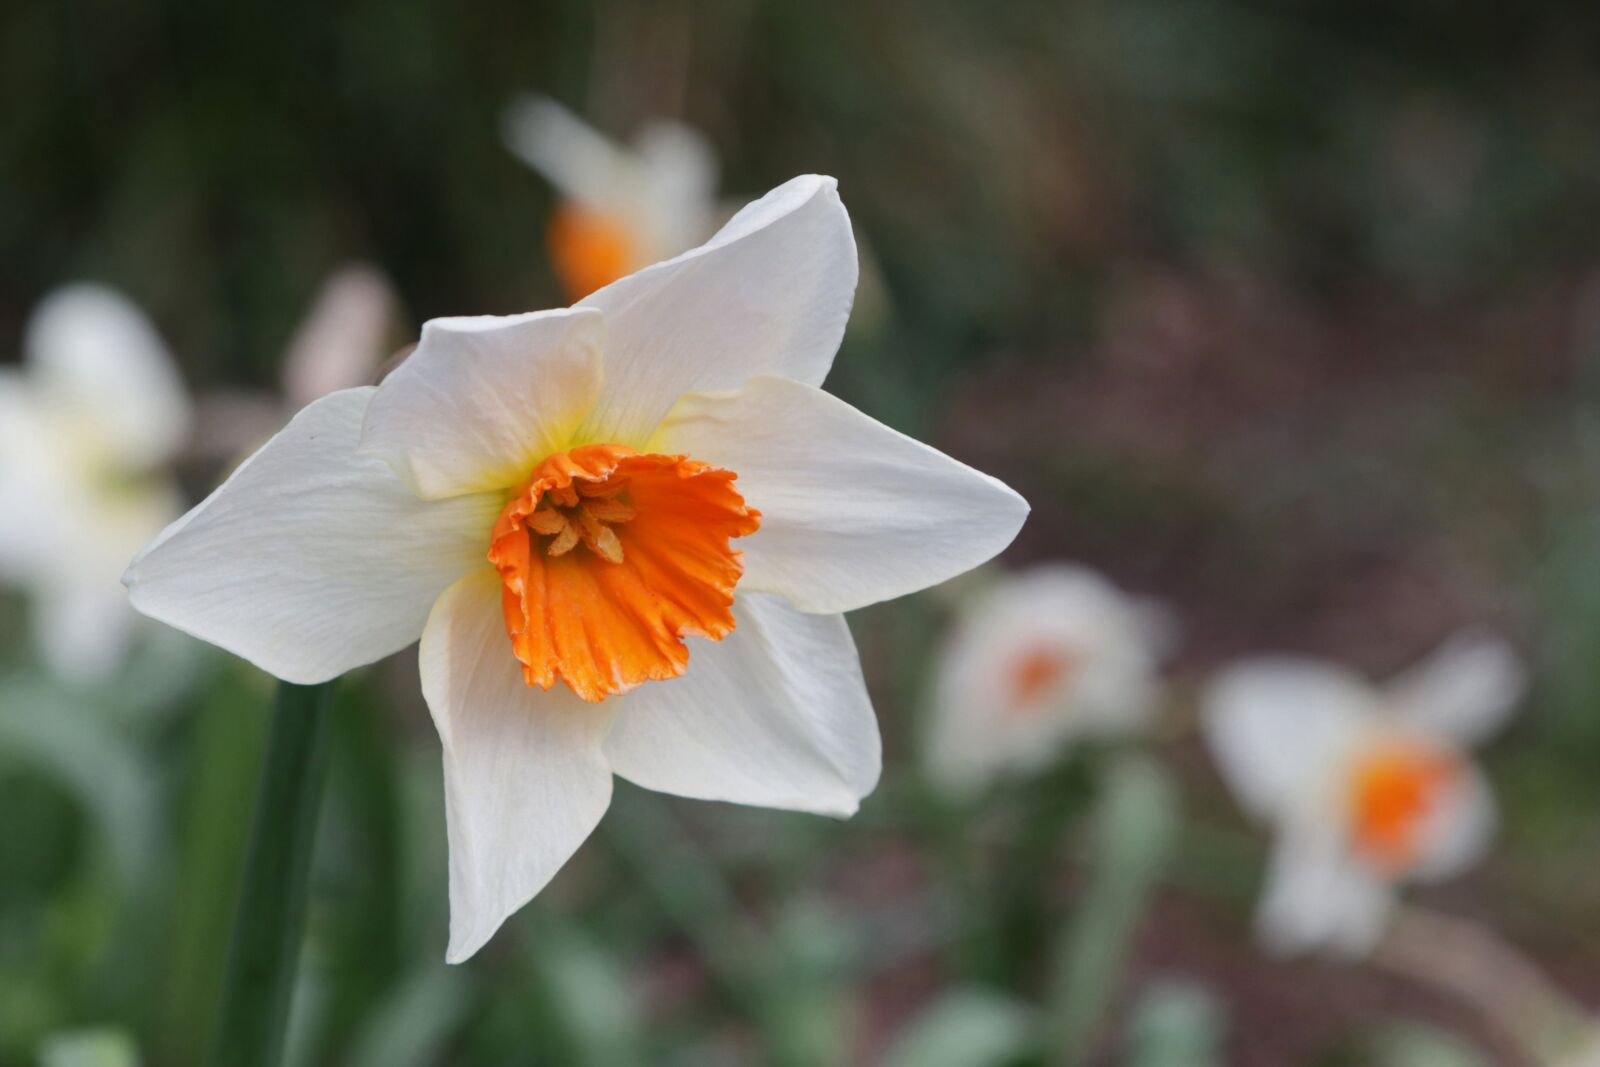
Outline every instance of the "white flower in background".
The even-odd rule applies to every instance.
[[[1159,663],[1173,628],[1165,612],[1155,604],[1127,596],[1098,574],[1076,565],[1050,564],[998,578],[962,612],[947,640],[939,662],[925,763],[931,778],[949,793],[971,794],[1002,774],[1033,772],[1051,763],[1075,740],[1128,734],[1148,723],[1159,695]]]
[[[1335,665],[1287,656],[1247,660],[1222,672],[1207,686],[1202,721],[1214,758],[1244,810],[1273,828],[1276,837],[1257,928],[1268,948],[1288,954],[1322,947],[1347,954],[1363,954],[1380,938],[1399,883],[1446,880],[1478,860],[1486,850],[1495,824],[1493,796],[1466,752],[1500,725],[1520,697],[1525,682],[1519,660],[1504,643],[1484,637],[1458,636],[1417,666],[1381,687]]]
[[[43,659],[61,677],[90,681],[101,679],[119,665],[127,647],[133,617],[118,578],[135,552],[179,513],[183,502],[165,469],[189,433],[190,406],[174,362],[148,319],[122,295],[98,285],[76,284],[51,293],[34,312],[24,339],[24,366],[0,371],[0,582],[22,589],[28,596],[34,633]]]
[[[678,122],[657,120],[645,126],[630,146],[616,144],[548,97],[521,95],[507,109],[503,124],[504,141],[512,152],[551,182],[563,199],[546,230],[552,262],[569,298],[576,301],[625,275],[684,252],[711,236],[720,214],[716,198],[717,162],[710,144],[698,131]]]
[[[879,737],[843,612],[940,582],[991,558],[1015,536],[1028,507],[1006,486],[876,422],[820,389],[844,330],[856,277],[855,242],[832,178],[797,177],[743,210],[704,246],[620,280],[567,310],[429,321],[415,352],[378,387],[340,391],[312,404],[202,504],[172,526],[132,563],[126,579],[136,607],[297,683],[321,682],[420,640],[421,685],[443,744],[451,867],[451,962],[467,958],[544,886],[591,831],[609,804],[613,772],[649,788],[687,796],[849,816],[877,782]]]
[[[260,392],[211,392],[199,396],[196,444],[203,457],[232,465],[262,444],[304,406],[331,392],[372,383],[397,346],[393,343],[400,303],[386,277],[372,265],[356,262],[339,267],[320,286],[309,309],[286,344],[280,376],[281,396]]]
[[[385,275],[366,263],[350,263],[336,270],[321,286],[312,305],[287,345],[282,371],[283,394],[292,412],[337,390],[370,384],[394,348],[389,343],[398,314],[398,301]]]

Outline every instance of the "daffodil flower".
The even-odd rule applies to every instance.
[[[820,389],[847,319],[857,270],[850,224],[830,178],[797,177],[744,209],[704,246],[626,277],[569,309],[427,322],[416,351],[378,387],[340,391],[309,406],[206,501],[167,530],[133,562],[126,579],[136,608],[230,650],[289,682],[317,683],[396,651],[420,637],[421,686],[443,744],[451,870],[450,961],[464,960],[547,882],[594,828],[609,803],[613,772],[647,788],[693,797],[849,816],[878,780],[879,737],[843,612],[939,582],[989,559],[1013,538],[1028,507],[1006,486],[874,421]]]
[[[1125,735],[1148,722],[1159,692],[1159,663],[1173,629],[1164,611],[1153,603],[1129,597],[1099,575],[1077,565],[1049,564],[999,578],[962,611],[940,656],[925,763],[931,779],[950,794],[972,794],[1002,774],[1037,772],[1077,739]]]
[[[1258,918],[1258,932],[1269,949],[1287,954],[1325,947],[1336,954],[1361,955],[1380,938],[1399,884],[1447,880],[1475,862],[1488,847],[1495,821],[1492,794],[1466,752],[1503,722],[1523,690],[1523,673],[1516,656],[1500,641],[1462,635],[1383,687],[1330,663],[1290,657],[1265,657],[1240,663],[1222,672],[1206,689],[1202,721],[1215,759],[1243,809],[1275,830],[1276,840]]]
[[[714,152],[702,134],[681,123],[659,119],[645,126],[630,146],[616,144],[555,102],[540,96],[522,95],[507,108],[502,132],[509,150],[552,183],[562,199],[546,230],[552,263],[570,299],[578,300],[627,274],[679,254],[705,240],[714,230],[719,211],[716,199],[717,165]]]
[[[256,449],[307,404],[331,392],[372,383],[398,347],[393,334],[400,304],[385,275],[369,264],[357,262],[343,265],[326,278],[284,349],[280,378],[281,393],[225,390],[202,393],[197,399],[195,451],[201,458],[233,466]]]
[[[101,680],[122,662],[134,617],[118,579],[131,556],[181,511],[181,498],[165,468],[188,435],[191,407],[168,351],[145,316],[120,294],[98,285],[76,284],[51,293],[33,313],[24,340],[25,365],[19,371],[0,371],[0,582],[21,588],[28,596],[34,635],[42,657],[58,676],[81,681]]]
[[[291,337],[286,348],[281,375],[284,396],[292,412],[331,392],[373,382],[381,365],[394,351],[389,337],[398,312],[398,301],[387,278],[372,265],[360,262],[347,264],[334,271],[319,288],[312,305]]]

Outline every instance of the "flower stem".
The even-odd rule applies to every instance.
[[[1583,1062],[1575,1058],[1586,1042],[1594,1041],[1589,1012],[1545,975],[1536,964],[1487,926],[1465,919],[1454,918],[1413,905],[1401,906],[1370,960],[1378,967],[1459,998],[1503,1034],[1518,1043],[1537,1062]]]
[[[214,1067],[276,1067],[281,1057],[303,928],[309,870],[323,775],[327,714],[334,682],[309,687],[280,682],[256,801],[243,878],[235,916],[217,1026],[209,1062]]]

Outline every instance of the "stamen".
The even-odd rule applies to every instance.
[[[547,508],[536,511],[528,517],[527,524],[533,531],[542,535],[555,535],[564,531],[568,525],[568,520],[561,512],[552,508]]]
[[[593,546],[593,542],[597,540],[600,533],[604,528],[600,522],[590,511],[587,507],[580,506],[574,510],[573,514],[577,521],[586,544]]]
[[[595,542],[590,545],[591,549],[607,561],[614,564],[620,564],[623,559],[623,551],[621,543],[616,533],[611,528],[602,526],[595,538]]]
[[[627,478],[614,481],[582,482],[550,489],[545,495],[545,502],[523,520],[533,534],[552,538],[545,548],[550,557],[560,557],[573,550],[580,542],[598,557],[612,564],[622,563],[623,545],[608,523],[624,524],[637,517],[636,509],[615,497],[627,486]]]
[[[565,554],[575,547],[580,541],[580,532],[576,525],[569,522],[565,522],[560,532],[550,544],[546,552],[552,557],[558,557]]]

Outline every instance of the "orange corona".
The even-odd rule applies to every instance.
[[[1422,823],[1437,804],[1441,792],[1454,784],[1461,772],[1459,761],[1446,753],[1413,744],[1390,742],[1376,747],[1358,762],[1350,781],[1350,801],[1352,808],[1352,840],[1356,852],[1382,871],[1398,873],[1416,862],[1421,845]]]
[[[494,526],[488,556],[500,575],[505,625],[527,684],[548,689],[560,678],[583,700],[598,701],[647,681],[673,678],[684,671],[690,654],[682,638],[697,634],[717,641],[734,629],[733,592],[743,570],[742,555],[730,547],[730,540],[756,531],[760,517],[735,488],[735,473],[678,456],[638,452],[620,445],[596,443],[547,457],[506,505]]]
[[[551,259],[560,280],[570,299],[575,302],[642,266],[637,244],[626,226],[612,217],[568,202],[560,205],[549,221],[547,236]]]
[[[1047,693],[1056,688],[1078,669],[1080,658],[1073,650],[1062,647],[1041,645],[1030,649],[1012,663],[1010,671],[1011,707],[1016,710],[1026,710]]]

